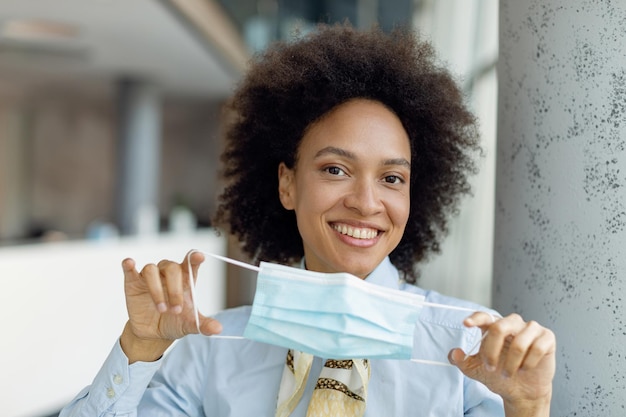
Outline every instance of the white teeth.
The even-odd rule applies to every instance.
[[[371,239],[375,237],[378,233],[378,231],[374,229],[364,228],[355,228],[344,225],[334,225],[333,228],[340,233],[346,235],[350,236],[357,239]]]

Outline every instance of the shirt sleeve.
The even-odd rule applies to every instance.
[[[137,408],[149,383],[158,369],[160,368],[162,359],[152,362],[138,362],[128,365],[128,359],[122,350],[118,340],[91,385],[83,389],[61,412],[59,416],[64,417],[128,416],[133,417],[137,415]]]
[[[464,401],[466,409],[464,415],[467,417],[504,417],[504,411],[503,402],[500,396],[489,390],[486,386],[479,382],[466,377],[464,379]]]

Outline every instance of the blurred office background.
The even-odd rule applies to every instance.
[[[121,330],[125,319],[120,263],[124,257],[135,257],[140,265],[163,258],[182,259],[188,249],[196,248],[244,259],[228,236],[215,234],[210,221],[220,189],[218,173],[224,103],[245,70],[248,58],[272,41],[314,29],[315,23],[349,20],[358,27],[411,25],[433,42],[441,58],[457,78],[480,119],[484,150],[480,174],[473,178],[474,196],[465,200],[439,256],[422,267],[421,286],[488,305],[491,299],[495,148],[496,66],[498,51],[498,1],[492,0],[93,0],[0,0],[0,277],[2,284],[0,312],[3,322],[0,363],[6,375],[0,384],[0,415],[8,417],[50,416],[90,381]],[[239,269],[208,260],[201,283],[206,286],[205,312],[211,313],[225,307],[252,302],[254,278]]]

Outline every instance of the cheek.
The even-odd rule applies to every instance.
[[[306,213],[320,213],[328,209],[336,204],[346,192],[340,187],[336,186],[329,186],[311,181],[302,181],[297,184],[297,189],[299,190],[297,204],[301,212]]]
[[[296,213],[298,220],[309,226],[320,223],[320,222],[324,221],[326,213],[334,207],[333,201],[328,194],[320,193],[315,193],[307,193],[303,196],[301,195],[297,202]]]
[[[410,198],[405,195],[397,196],[394,198],[389,200],[388,210],[390,218],[395,225],[403,230],[408,220],[410,212]]]

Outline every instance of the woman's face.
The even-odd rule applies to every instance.
[[[397,246],[403,235],[410,208],[410,168],[411,154],[408,136],[397,116],[379,102],[357,98],[342,104],[331,111],[307,129],[299,146],[296,163],[293,171],[281,163],[279,167],[279,191],[281,202],[286,209],[295,211],[299,231],[302,236],[307,269],[322,272],[348,272],[364,278]]]

